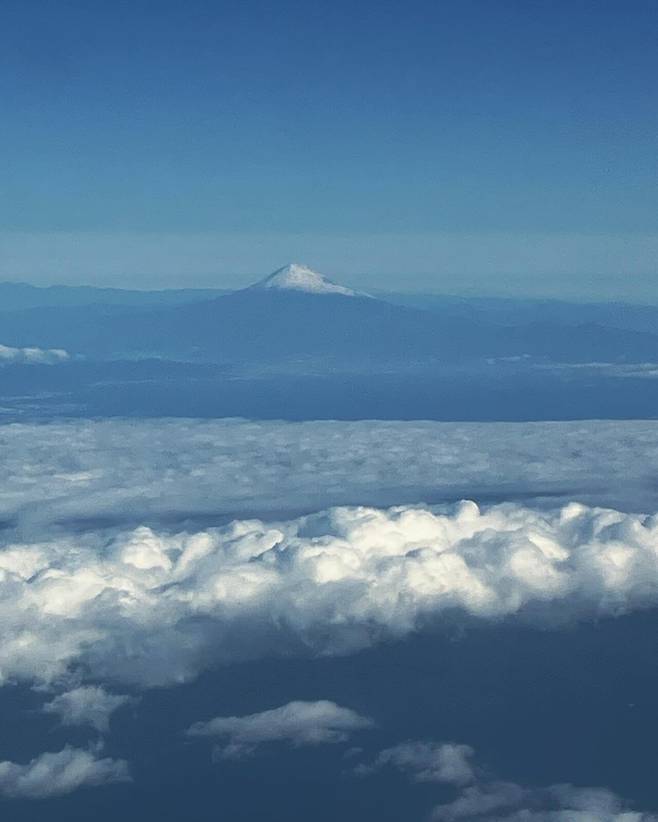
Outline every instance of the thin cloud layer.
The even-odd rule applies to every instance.
[[[401,506],[393,509],[340,508],[278,524],[240,519],[222,528],[178,535],[141,528],[120,533],[68,534],[37,542],[12,542],[0,550],[0,620],[4,628],[0,652],[0,681],[25,680],[52,683],[82,668],[92,679],[130,682],[142,686],[172,684],[192,678],[208,666],[277,655],[349,654],[389,638],[401,638],[425,626],[439,625],[446,615],[490,621],[528,612],[543,625],[650,607],[658,603],[658,518],[572,504],[548,513],[510,503],[480,510],[474,502],[464,502],[449,510]]]
[[[471,424],[423,422],[313,422],[297,423],[177,420],[81,421],[40,425],[18,424],[0,426],[0,522],[16,523],[23,533],[51,532],[53,523],[74,522],[77,527],[97,528],[99,524],[120,526],[145,524],[175,528],[175,523],[195,518],[204,525],[224,517],[291,517],[337,505],[366,504],[380,506],[470,498],[501,501],[537,496],[562,501],[579,501],[634,511],[653,511],[658,460],[658,421],[499,424]]]
[[[187,734],[193,737],[210,737],[223,741],[214,751],[221,758],[236,759],[251,755],[263,744],[277,742],[286,742],[296,747],[338,743],[346,741],[353,732],[371,727],[374,723],[369,718],[361,716],[353,710],[339,706],[330,701],[322,700],[313,702],[294,701],[277,708],[245,716],[217,717],[208,721],[196,723],[188,729]]]
[[[65,362],[70,359],[70,354],[66,351],[62,349],[41,349],[36,347],[16,348],[3,345],[0,344],[0,366],[10,364],[38,364],[53,365]]]
[[[7,761],[0,762],[0,796],[17,799],[37,799],[58,796],[70,793],[82,787],[131,781],[126,761],[107,758],[97,759],[92,752],[67,746],[57,753],[43,753],[26,764],[19,764]]]

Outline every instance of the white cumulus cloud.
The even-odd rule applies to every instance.
[[[16,348],[3,345],[0,344],[0,366],[4,364],[41,364],[52,365],[64,362],[70,359],[69,353],[62,349],[43,349],[35,347]]]
[[[36,799],[67,794],[82,787],[129,781],[130,779],[127,763],[122,760],[115,760],[108,758],[98,759],[90,751],[68,747],[56,753],[43,753],[26,764],[20,764],[8,761],[0,762],[0,795],[10,798]]]
[[[224,742],[215,749],[221,758],[239,758],[252,754],[262,744],[276,742],[287,742],[296,747],[338,743],[346,741],[353,732],[372,727],[373,721],[351,710],[326,700],[319,700],[314,702],[294,701],[276,708],[245,716],[217,717],[208,721],[199,722],[190,727],[187,732],[189,736],[218,738]]]
[[[38,542],[9,541],[0,551],[0,680],[34,680],[53,683],[76,668],[97,681],[117,680],[144,686],[171,684],[189,679],[211,665],[280,654],[340,654],[354,652],[386,638],[402,637],[425,626],[439,625],[445,613],[490,621],[528,612],[545,626],[573,618],[617,614],[658,604],[658,518],[572,504],[547,512],[508,503],[481,510],[474,502],[464,502],[446,510],[403,506],[390,509],[342,508],[278,523],[239,519],[222,528],[179,534],[142,528],[116,533],[57,533]]]

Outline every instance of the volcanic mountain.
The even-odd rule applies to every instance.
[[[658,336],[591,324],[567,327],[548,323],[507,327],[447,312],[443,314],[387,302],[336,283],[304,265],[292,263],[249,287],[210,299],[197,299],[177,305],[121,306],[103,304],[0,312],[0,344],[19,347],[63,348],[75,355],[99,359],[159,357],[190,362],[207,362],[254,369],[394,369],[499,358],[535,357],[570,362],[658,361]]]
[[[260,281],[251,286],[249,290],[273,289],[284,291],[298,291],[311,294],[340,294],[344,296],[368,296],[338,284],[323,275],[316,272],[303,264],[292,263],[275,271]]]

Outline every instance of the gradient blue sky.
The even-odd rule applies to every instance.
[[[295,258],[357,285],[440,291],[654,299],[658,288],[658,3],[653,0],[427,0],[366,2],[154,0],[4,0],[0,6],[0,153],[0,278],[142,286],[239,285]]]

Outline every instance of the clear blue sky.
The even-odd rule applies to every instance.
[[[296,258],[356,284],[457,291],[462,287],[491,292],[609,295],[630,292],[647,299],[658,286],[658,7],[657,0],[474,0],[217,2],[153,0],[4,0],[0,5],[0,278],[133,285],[235,284]]]

